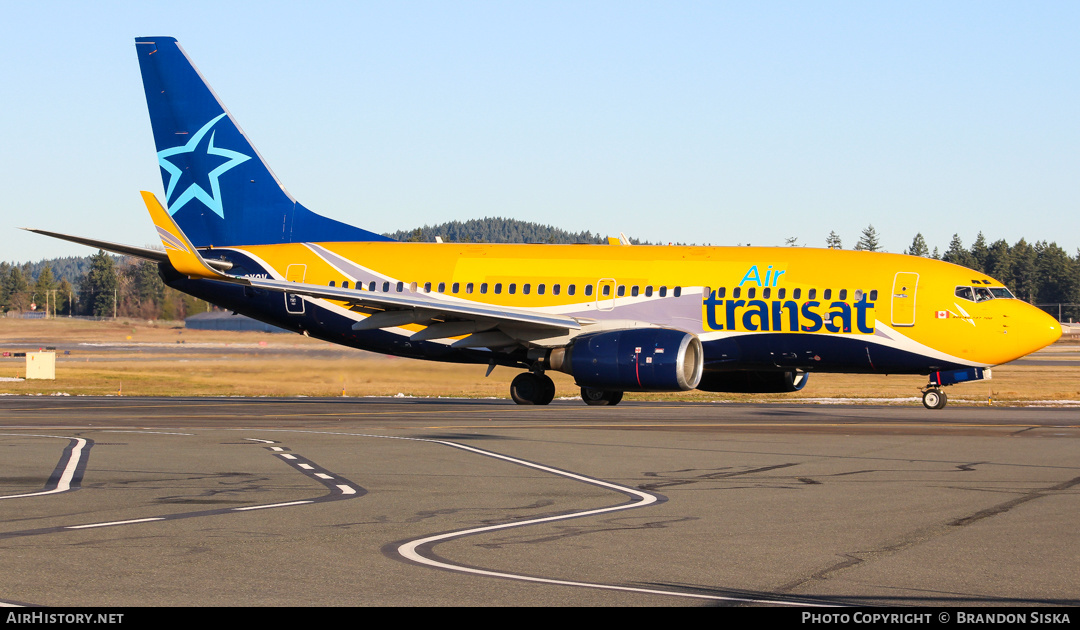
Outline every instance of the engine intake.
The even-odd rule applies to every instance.
[[[572,375],[580,386],[608,390],[631,391],[675,391],[695,389],[701,379],[703,368],[703,354],[701,342],[695,335],[679,330],[659,328],[641,328],[610,331],[578,336],[566,347],[554,350],[549,355],[550,367]]]

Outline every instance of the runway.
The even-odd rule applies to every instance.
[[[604,409],[561,400],[548,407],[521,407],[499,400],[0,397],[0,516],[0,602],[17,605],[82,606],[418,606],[624,606],[1077,605],[1080,563],[1075,552],[1080,423],[1074,409],[961,407],[937,411],[897,406],[632,403]]]

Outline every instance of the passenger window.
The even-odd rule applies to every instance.
[[[497,294],[501,294],[502,290],[502,284],[497,282],[494,286],[494,293]]]
[[[510,283],[508,286],[508,294],[515,294],[516,292],[516,283]]]
[[[971,301],[975,301],[974,293],[971,287],[963,286],[959,287],[956,287],[955,292],[956,297]]]
[[[808,291],[808,300],[815,300],[816,298],[816,292],[817,294],[816,288],[813,288]]]
[[[786,289],[785,288],[782,288],[778,289],[777,299],[781,300],[785,298],[786,293]]]
[[[841,289],[839,293],[839,300],[844,301],[846,300],[847,296],[847,289]]]
[[[876,301],[878,296],[878,291],[876,290],[871,290],[870,295],[870,301]]]
[[[460,283],[456,282],[452,284],[452,293],[457,294],[459,291],[460,287]]]
[[[611,293],[611,286],[609,285],[604,285],[602,289],[602,295],[606,297],[610,295]]]
[[[542,296],[545,292],[545,284],[539,284],[537,287],[537,294]]]
[[[417,282],[411,282],[409,286],[409,292],[413,293],[417,293],[418,286]]]
[[[349,281],[343,281],[342,284],[342,288],[348,289],[349,287]]]
[[[651,297],[653,293],[653,287],[650,285],[645,288],[645,296],[647,297]]]
[[[388,281],[384,281],[383,285],[382,286],[382,292],[389,292],[390,288],[390,284]]]
[[[639,295],[639,287],[635,285],[636,286],[632,286],[631,291],[631,297],[635,297]]]
[[[793,299],[798,300],[801,298],[801,288],[797,288],[793,290],[793,296],[792,294]]]
[[[334,287],[336,286],[335,281],[331,280],[330,282],[329,280],[329,287]]]
[[[400,293],[401,292],[403,292],[404,288],[404,283],[400,281],[396,284],[396,291]]]
[[[427,281],[424,285],[424,292],[426,293],[430,293],[431,291],[432,283]]]
[[[482,283],[480,287],[480,293],[483,294],[487,294],[488,290],[488,283]]]
[[[771,296],[771,289],[769,288],[764,288],[763,291],[763,299],[769,299]]]
[[[571,296],[575,295],[576,291],[576,285],[574,284],[570,284],[572,285],[569,285],[567,290],[567,294]]]
[[[437,292],[441,293],[445,293],[445,286],[446,286],[444,282],[439,282]]]
[[[863,300],[864,294],[862,290],[855,290],[853,297],[853,302],[857,303],[861,302]]]
[[[584,292],[586,296],[591,296],[593,292],[593,285],[589,284],[585,285]]]
[[[673,292],[673,296],[677,298],[681,296],[681,286],[675,286]]]
[[[756,295],[756,288],[752,287],[748,289],[747,296],[748,299],[754,299]]]
[[[667,287],[662,285],[659,289],[659,295],[661,298],[666,297],[667,293]]]
[[[552,288],[552,294],[556,296],[560,294],[561,289],[561,285],[557,284],[554,284]]]
[[[741,296],[741,287],[735,287],[733,290],[733,297],[736,298],[740,298]]]
[[[529,283],[525,283],[523,286],[523,294],[529,294],[531,289],[531,285]]]
[[[620,298],[621,297],[625,296],[626,289],[625,285],[619,285],[617,290],[617,294]]]
[[[832,290],[830,289],[826,289],[824,290],[823,299],[826,300],[830,300],[832,296]]]
[[[721,287],[717,289],[717,297],[720,298],[724,298],[726,294],[726,289],[725,287]]]
[[[466,294],[472,294],[474,289],[474,283],[470,283],[472,282],[466,284],[465,290]]]

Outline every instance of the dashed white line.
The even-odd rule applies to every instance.
[[[270,447],[270,450],[278,452],[284,451],[284,448],[280,447]]]
[[[342,494],[356,494],[356,489],[350,486],[346,485],[336,485],[341,490]]]
[[[315,476],[320,478],[323,479],[328,480],[333,479],[333,476],[323,473],[315,473]]]
[[[313,470],[314,468],[312,465],[300,463],[299,465],[297,466],[306,470]]]
[[[281,456],[286,459],[293,460],[297,459],[296,456],[291,455],[291,454],[282,453]]]

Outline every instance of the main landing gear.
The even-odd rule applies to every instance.
[[[556,389],[552,379],[541,372],[523,372],[514,378],[511,384],[511,396],[515,403],[522,405],[547,405],[553,400]]]
[[[947,403],[947,397],[945,393],[941,388],[931,387],[923,391],[922,402],[927,409],[941,409],[945,407]]]
[[[617,405],[622,399],[623,395],[623,391],[604,390],[587,387],[581,387],[581,397],[586,404],[592,406],[610,406]]]
[[[510,391],[512,400],[519,405],[548,405],[554,398],[556,390],[553,380],[541,371],[519,373],[512,381]],[[611,406],[616,405],[622,400],[623,391],[605,390],[586,387],[581,387],[582,400],[588,405],[601,406]]]

